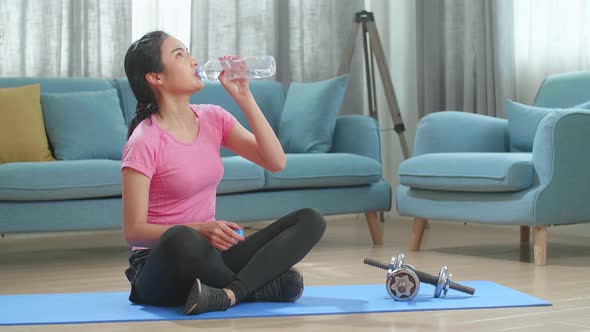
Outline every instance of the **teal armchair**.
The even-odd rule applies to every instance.
[[[412,157],[400,164],[396,206],[400,215],[414,217],[414,222],[409,250],[419,250],[426,223],[430,219],[501,225],[520,225],[520,241],[528,243],[531,227],[534,241],[534,263],[545,266],[547,258],[547,228],[552,226],[590,222],[590,120],[590,111],[572,107],[590,100],[590,73],[566,73],[546,78],[536,96],[534,106],[506,119],[497,118],[470,113],[448,111],[429,114],[418,122]],[[538,121],[531,120],[531,116],[538,117]],[[524,144],[529,139],[531,147]]]

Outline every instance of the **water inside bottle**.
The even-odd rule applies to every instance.
[[[265,78],[273,75],[274,73],[272,69],[257,69],[253,70],[245,70],[246,78],[250,78],[255,79]],[[200,77],[205,79],[214,80],[218,80],[218,76],[220,75],[222,70],[216,69],[204,69],[200,67],[197,70]],[[228,77],[231,81],[233,79],[244,78],[243,75],[236,75],[235,77],[231,77],[231,72]]]
[[[221,74],[221,70],[217,70],[213,69],[205,70],[201,67],[197,68],[197,70],[198,75],[203,79],[216,80],[217,80],[219,75]]]

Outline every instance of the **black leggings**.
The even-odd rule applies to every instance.
[[[225,251],[221,252],[210,245],[202,235],[193,229],[186,226],[175,226],[167,230],[153,248],[134,252],[130,258],[130,266],[126,273],[132,285],[130,301],[140,304],[163,306],[178,306],[184,304],[191,286],[197,278],[207,285],[219,288],[229,288],[234,292],[238,301],[287,270],[304,258],[323,235],[326,225],[323,217],[316,209],[301,209],[283,217]]]

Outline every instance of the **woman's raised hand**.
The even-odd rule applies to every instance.
[[[219,77],[219,81],[225,89],[235,100],[239,102],[241,98],[249,97],[250,93],[248,79],[246,78],[238,78],[232,79],[226,76],[229,69],[233,73],[238,73],[245,77],[246,71],[247,70],[246,61],[242,57],[236,56],[225,56],[218,58],[222,64],[223,69]]]

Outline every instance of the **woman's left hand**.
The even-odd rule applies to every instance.
[[[239,78],[231,80],[226,77],[228,67],[224,67],[219,77],[220,82],[227,92],[238,102],[242,99],[250,96],[249,84],[247,78]],[[237,56],[225,56],[218,59],[222,61],[225,60],[232,60],[228,62],[231,67],[232,72],[246,71],[246,65],[245,61],[240,61],[241,57]]]

